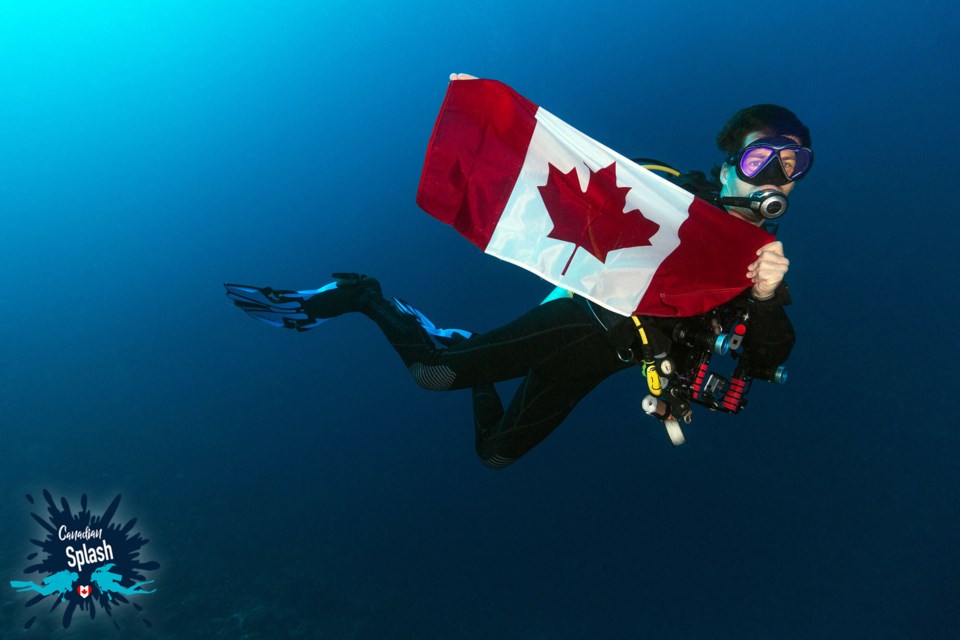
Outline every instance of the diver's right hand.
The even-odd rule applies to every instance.
[[[757,252],[758,258],[748,266],[746,277],[753,281],[752,295],[755,300],[764,300],[772,298],[787,273],[789,266],[789,260],[785,257],[782,242],[775,241],[760,248]]]
[[[461,80],[467,80],[478,79],[478,77],[463,73],[451,73],[449,79],[450,81]]]

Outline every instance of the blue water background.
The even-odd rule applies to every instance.
[[[711,638],[960,638],[960,416],[956,407],[957,297],[957,4],[945,1],[772,3],[171,1],[165,2],[7,2],[0,6],[0,472],[0,578],[20,579],[37,530],[23,495],[44,489],[105,506],[116,492],[151,540],[146,553],[161,562],[157,594],[139,600],[146,612],[122,615],[120,638]],[[499,79],[586,133],[620,151],[703,169],[720,160],[712,136],[736,108],[761,101],[786,104],[811,126],[817,157],[815,171],[798,187],[783,228],[798,339],[787,386],[756,385],[747,411],[736,418],[699,412],[679,450],[640,409],[643,382],[633,370],[608,379],[542,445],[506,471],[488,471],[474,458],[469,392],[433,394],[416,387],[372,324],[359,317],[336,319],[310,335],[275,330],[244,317],[222,295],[225,280],[303,289],[325,283],[333,270],[365,271],[442,323],[479,330],[495,327],[534,305],[550,288],[534,276],[489,257],[417,208],[414,199],[423,153],[451,71]],[[65,634],[45,604],[26,610],[23,595],[0,590],[0,637],[102,637],[116,633],[107,620],[79,621]]]

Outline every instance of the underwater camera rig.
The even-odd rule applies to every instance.
[[[749,327],[750,309],[742,305],[726,305],[699,316],[681,319],[670,327],[670,336],[660,336],[660,342],[666,337],[671,346],[668,350],[654,349],[654,332],[663,332],[661,327],[647,329],[653,318],[631,316],[639,335],[642,355],[640,363],[647,382],[648,393],[641,402],[644,411],[662,422],[672,443],[677,446],[684,444],[685,438],[680,423],[691,424],[693,416],[693,405],[698,404],[711,410],[734,414],[739,413],[747,404],[746,397],[755,378],[780,384],[786,383],[787,373],[783,365],[769,371],[752,366],[742,350],[743,342]],[[726,365],[715,369],[716,364]],[[717,356],[726,357],[722,362]]]
[[[660,420],[664,425],[672,443],[678,446],[686,442],[680,423],[692,423],[694,403],[715,411],[737,414],[747,405],[746,397],[755,378],[780,384],[786,383],[787,373],[783,365],[770,370],[752,365],[742,348],[749,325],[751,306],[734,301],[700,316],[678,319],[672,324],[665,319],[631,316],[640,337],[642,359],[629,350],[630,361],[639,361],[647,381],[648,392],[642,403],[644,411]],[[786,213],[788,204],[785,194],[776,190],[759,191],[745,198],[720,197],[720,185],[699,171],[682,172],[659,160],[647,158],[633,158],[634,162],[718,207],[741,206],[757,212],[766,220],[764,228],[776,234],[776,219]]]

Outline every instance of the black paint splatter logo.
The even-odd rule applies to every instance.
[[[26,607],[32,607],[50,598],[54,599],[49,611],[59,613],[62,606],[63,626],[69,627],[76,611],[87,612],[92,620],[99,609],[112,618],[114,609],[129,604],[142,613],[142,607],[132,600],[157,591],[153,580],[146,580],[143,572],[155,571],[160,565],[156,562],[144,562],[139,558],[142,549],[149,541],[133,530],[137,521],[135,517],[122,526],[113,522],[121,499],[120,495],[116,496],[101,516],[94,516],[88,508],[86,494],[81,497],[79,512],[74,514],[66,498],[61,498],[59,508],[50,493],[44,489],[43,496],[47,505],[47,518],[32,512],[31,517],[47,532],[44,539],[30,541],[41,550],[26,556],[29,561],[41,560],[27,567],[23,572],[42,576],[39,582],[28,580],[10,580],[10,586],[18,592],[36,592],[26,603]],[[29,629],[37,619],[34,615],[23,626]],[[29,504],[34,504],[33,496],[26,495]],[[147,619],[143,618],[144,625],[152,626]]]

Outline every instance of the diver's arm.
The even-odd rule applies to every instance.
[[[784,308],[791,300],[786,284],[782,282],[768,299],[759,300],[754,297],[752,289],[745,292],[750,315],[747,332],[744,338],[744,357],[751,371],[772,371],[787,360],[796,341],[795,331]]]

